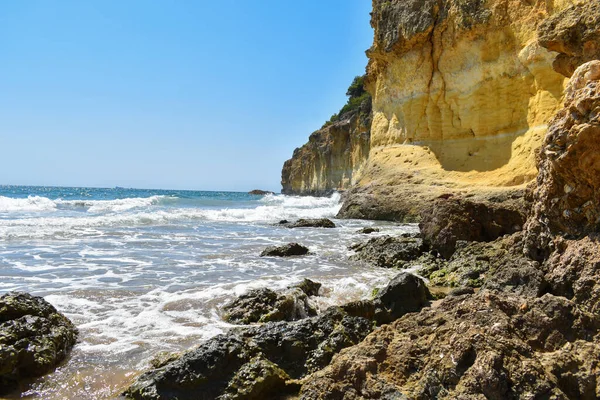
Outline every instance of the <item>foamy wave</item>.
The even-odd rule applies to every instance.
[[[87,212],[96,214],[98,213],[121,212],[137,208],[142,208],[160,204],[163,200],[174,199],[173,197],[157,195],[145,198],[131,198],[111,200],[91,200],[87,201],[75,200],[56,200],[56,203],[63,206],[78,207],[83,207],[87,208]]]
[[[0,196],[0,212],[30,211],[50,211],[56,209],[56,203],[48,198],[37,196],[30,196],[27,198],[12,198]]]

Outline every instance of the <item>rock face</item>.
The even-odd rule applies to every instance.
[[[301,389],[300,398],[304,400],[315,399],[512,399],[525,398],[596,399],[600,389],[597,382],[597,355],[600,348],[598,337],[600,321],[597,315],[583,311],[569,300],[547,294],[535,299],[495,294],[486,290],[474,295],[451,296],[442,301],[439,307],[424,309],[419,313],[406,315],[392,324],[383,326],[371,334],[360,344],[344,351],[324,369],[308,377]]]
[[[74,325],[50,304],[40,297],[35,297],[25,293],[8,293],[0,297],[0,395],[16,389],[22,380],[40,376],[49,372],[59,364],[66,357],[76,340],[78,332]]]
[[[321,284],[307,279],[306,279],[298,285],[288,288],[280,292],[276,292],[267,288],[251,290],[247,293],[242,295],[223,307],[225,320],[232,323],[243,324],[247,324],[260,322],[281,321],[292,321],[317,315],[317,311],[315,307],[311,302],[308,297],[317,295]]]
[[[472,241],[491,241],[503,235],[514,233],[521,230],[525,222],[525,210],[518,209],[510,206],[506,203],[495,204],[490,202],[480,203],[450,197],[437,199],[430,207],[423,212],[419,226],[422,236],[431,249],[440,253],[443,257],[448,258],[453,254],[457,241],[461,240]]]
[[[308,248],[304,246],[297,243],[290,243],[285,245],[279,246],[270,246],[261,252],[260,256],[262,257],[267,256],[286,257],[304,255],[308,254],[309,250]]]
[[[522,1],[504,0],[471,1],[455,0],[374,0],[371,24],[374,29],[374,45],[369,49],[366,86],[373,99],[370,143],[360,168],[354,170],[351,181],[355,183],[349,190],[338,217],[417,221],[424,208],[439,195],[449,191],[471,195],[488,195],[523,187],[537,176],[535,153],[547,130],[548,122],[561,105],[565,77],[552,68],[555,56],[549,51],[559,47],[571,56],[571,48],[554,40],[569,28],[548,23],[548,27],[539,31],[543,46],[538,43],[538,26],[551,16],[557,14],[576,3],[596,7],[596,3],[577,0]],[[340,169],[334,166],[329,173],[323,166],[338,160],[322,150],[323,157],[305,157],[298,150],[295,176],[304,176],[310,183],[289,184],[284,178],[284,186],[315,193],[332,188],[322,177]],[[583,28],[590,20],[572,17],[573,31],[586,33],[584,40],[588,49],[586,57],[594,53],[595,37]],[[346,190],[350,185],[337,186]]]
[[[356,111],[343,115],[339,121],[324,127],[310,135],[309,142],[294,151],[292,158],[285,162],[282,172],[282,193],[298,195],[328,195],[335,191],[347,189],[354,183],[364,164],[368,155],[370,138],[370,101]]]
[[[583,65],[576,70],[566,90],[565,106],[553,120],[540,152],[539,174],[533,195],[535,204],[532,215],[527,224],[529,247],[530,253],[535,256],[536,251],[548,255],[552,235],[559,234],[577,238],[598,230],[600,217],[600,61],[593,61]]]
[[[544,21],[538,29],[539,43],[548,49],[559,53],[553,64],[554,70],[570,78],[578,66],[590,61],[600,59],[600,3],[593,1],[587,1],[568,8]]]
[[[266,191],[258,189],[254,189],[256,190],[252,190],[249,192],[248,193],[252,195],[260,195],[262,196],[270,194],[274,194],[274,192],[270,191]]]
[[[152,399],[207,400],[276,398],[291,390],[297,390],[297,384],[287,381],[291,378],[298,379],[327,365],[334,354],[344,348],[359,342],[372,330],[372,323],[366,319],[352,316],[333,306],[320,316],[291,323],[275,322],[252,328],[235,330],[225,335],[220,335],[201,344],[198,348],[163,366],[145,373],[126,391],[126,396],[135,399]]]
[[[366,242],[357,244],[350,246],[350,249],[356,252],[350,259],[363,261],[380,267],[389,268],[402,268],[406,263],[419,257],[426,249],[422,239],[416,238],[406,238],[398,237],[382,236],[371,239]]]

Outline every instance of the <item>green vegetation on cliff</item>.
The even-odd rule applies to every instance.
[[[347,113],[359,109],[365,101],[371,102],[371,95],[364,89],[364,83],[366,75],[361,76],[356,76],[353,80],[346,93],[348,100],[338,113],[332,115],[329,121],[328,121],[322,126],[325,127],[335,122],[339,121],[342,116]]]

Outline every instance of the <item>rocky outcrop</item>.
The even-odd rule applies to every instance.
[[[280,246],[270,246],[261,252],[260,256],[263,257],[267,256],[276,257],[285,257],[305,255],[308,254],[309,250],[308,248],[304,246],[297,243],[290,243]]]
[[[350,249],[355,251],[355,254],[351,256],[351,260],[360,260],[384,268],[402,268],[406,263],[419,257],[427,248],[424,244],[422,239],[418,238],[409,238],[385,236],[380,236],[367,241],[350,246]]]
[[[270,194],[274,194],[275,193],[271,191],[259,190],[261,189],[250,190],[252,191],[248,192],[248,194],[254,195],[258,195],[262,196]]]
[[[319,316],[295,322],[274,322],[252,328],[232,330],[227,334],[217,336],[203,343],[196,349],[186,353],[178,359],[143,374],[125,393],[127,397],[135,399],[152,399],[207,400],[276,398],[290,391],[297,391],[297,383],[289,379],[301,378],[327,365],[335,353],[346,347],[359,343],[372,329],[372,322],[364,318],[350,316],[339,308],[333,307]]]
[[[490,202],[478,203],[449,196],[443,196],[435,201],[430,207],[423,212],[419,226],[423,238],[432,250],[436,251],[445,258],[449,258],[454,252],[457,241],[491,241],[503,235],[514,233],[521,230],[525,222],[526,210],[510,206],[509,202],[494,203]]]
[[[371,104],[370,100],[356,110],[342,115],[340,120],[324,127],[310,135],[308,143],[301,147],[294,150],[292,158],[285,162],[282,172],[282,193],[298,195],[328,195],[335,191],[348,189],[354,183],[364,164],[368,155],[370,138],[370,111]]]
[[[528,251],[533,257],[542,258],[548,255],[552,249],[552,239],[554,235],[563,235],[573,238],[580,238],[599,229],[600,215],[600,61],[593,61],[583,65],[576,70],[566,90],[565,106],[553,120],[540,152],[539,174],[533,196],[535,206],[527,224],[528,240]]]
[[[600,59],[600,4],[596,1],[586,1],[570,7],[544,21],[538,29],[539,43],[545,48],[559,53],[553,64],[554,69],[565,76],[571,77],[577,67],[589,61]]]
[[[240,296],[223,307],[224,315],[225,320],[232,323],[243,324],[247,324],[260,322],[283,321],[293,321],[317,315],[317,310],[313,303],[310,301],[309,296],[315,296],[319,293],[320,283],[305,279],[299,284],[288,288],[279,292],[266,288],[251,290],[247,293]]]
[[[424,309],[419,313],[406,315],[392,324],[383,326],[371,334],[360,344],[344,351],[327,367],[305,379],[299,397],[304,400],[317,399],[489,399],[545,398],[564,399],[595,399],[600,389],[597,378],[598,336],[600,321],[597,315],[580,310],[571,300],[547,294],[540,298],[528,298],[495,294],[489,291],[483,291],[475,295],[449,296],[437,307]]]
[[[34,297],[28,293],[6,293],[0,297],[0,394],[4,394],[17,389],[20,383],[24,380],[40,376],[53,370],[60,362],[64,360],[75,343],[78,332],[75,326],[63,315],[41,297]]]

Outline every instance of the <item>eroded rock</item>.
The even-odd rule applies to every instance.
[[[22,380],[40,376],[49,372],[65,359],[76,340],[78,332],[76,328],[68,319],[42,298],[23,293],[6,293],[0,297],[0,395],[16,389]]]
[[[305,379],[300,398],[304,400],[330,398],[350,400],[359,399],[404,398],[441,399],[511,399],[524,398],[589,399],[596,398],[597,392],[598,332],[600,321],[597,315],[580,310],[574,303],[564,298],[547,294],[535,299],[496,293],[485,290],[474,295],[448,296],[437,308],[427,308],[416,314],[408,314],[391,324],[382,326],[360,343],[337,356],[329,366]]]
[[[297,221],[285,224],[281,224],[291,228],[302,228],[306,227],[317,228],[335,228],[336,226],[334,222],[329,219],[325,218],[318,219],[298,219]]]

